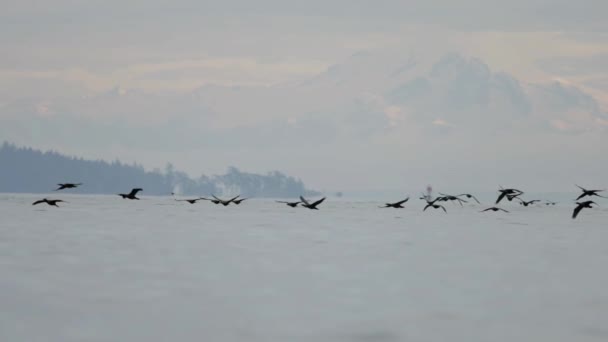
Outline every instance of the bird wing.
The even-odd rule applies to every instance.
[[[36,205],[41,203],[45,203],[47,201],[43,200],[40,200],[33,202],[32,205]]]
[[[219,201],[223,201],[217,197],[213,194],[212,193],[212,197],[217,200]]]
[[[446,214],[447,212],[447,211],[445,207],[441,205],[438,206],[441,207]]]
[[[392,205],[401,205],[405,203],[409,200],[409,197],[401,201],[395,203]]]
[[[301,202],[308,206],[310,206],[310,203],[304,198],[302,197],[304,196],[300,196],[300,198]]]
[[[498,208],[498,209],[507,213],[508,213],[510,212],[506,210],[501,208]]]
[[[492,208],[488,208],[479,212],[485,212],[491,210],[492,210]]]
[[[587,195],[585,192],[583,193],[576,198],[576,201],[580,200],[580,199],[585,197]]]
[[[237,195],[237,196],[227,201],[229,203],[234,201],[240,197],[240,195]]]
[[[497,204],[506,196],[506,192],[501,192],[501,193],[497,199],[495,203],[496,204]]]
[[[426,203],[428,204],[424,207],[423,211],[426,211],[427,208],[433,205],[431,204],[433,203]]]
[[[315,207],[316,206],[322,203],[326,198],[324,196],[323,198],[311,204],[311,206]]]
[[[583,191],[588,191],[586,189],[576,184],[574,185]]]
[[[475,200],[479,205],[480,203],[476,197],[472,195],[469,194],[469,196]]]
[[[138,192],[144,190],[141,188],[133,188],[129,194],[129,196],[135,196]]]
[[[583,206],[584,205],[579,204],[574,210],[573,212],[572,219],[575,219],[578,215],[581,210],[582,210]]]

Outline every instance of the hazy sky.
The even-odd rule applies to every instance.
[[[302,178],[310,187],[330,191],[401,189],[412,193],[428,183],[451,189],[491,190],[499,184],[524,186],[538,190],[570,190],[572,181],[601,187],[606,185],[608,129],[608,1],[525,0],[403,1],[205,1],[84,1],[0,0],[0,140],[95,158],[136,161],[151,169],[169,162],[195,176],[201,173],[217,173],[232,165],[257,173],[277,169]]]

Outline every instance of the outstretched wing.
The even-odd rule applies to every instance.
[[[312,207],[315,207],[323,202],[326,198],[324,196],[323,198],[311,204]]]
[[[304,198],[302,197],[304,196],[300,196],[300,198],[301,202],[305,204],[306,206],[310,206],[310,203]]]
[[[506,192],[501,192],[501,193],[497,199],[495,203],[496,204],[497,204],[506,196]]]
[[[139,192],[143,190],[142,188],[133,188],[129,194],[129,196],[134,196]]]
[[[240,197],[240,195],[235,196],[237,197],[231,198],[231,199],[227,201],[229,203],[234,201]]]
[[[484,212],[494,209],[492,208],[488,208],[486,209],[479,212]]]
[[[508,213],[510,212],[506,210],[501,208],[497,208],[500,210],[504,212]]]
[[[576,202],[577,201],[586,196],[587,195],[585,192],[583,193],[576,198]]]
[[[401,205],[405,203],[409,200],[409,197],[407,197],[407,198],[401,201],[394,203],[394,205]]]
[[[575,219],[578,215],[581,210],[582,210],[583,207],[584,206],[579,204],[574,210],[573,212],[572,219]]]
[[[438,206],[441,207],[446,214],[447,212],[447,211],[445,207],[441,205]]]
[[[33,202],[32,205],[36,205],[41,203],[45,203],[47,201],[43,200],[40,200]]]

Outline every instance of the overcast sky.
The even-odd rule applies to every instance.
[[[89,158],[120,159],[142,163],[147,168],[163,167],[167,161],[193,175],[222,172],[230,164],[256,173],[277,169],[302,178],[310,187],[330,191],[353,191],[399,189],[412,193],[428,183],[451,189],[493,190],[498,184],[526,186],[538,191],[570,189],[572,182],[606,187],[608,132],[608,1],[524,0],[359,1],[349,0],[269,1],[148,1],[0,0],[0,139],[45,149],[51,148]]]

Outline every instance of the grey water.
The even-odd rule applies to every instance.
[[[287,207],[270,200],[253,199],[238,206],[221,207],[204,202],[193,205],[166,197],[143,197],[141,201],[127,201],[114,196],[56,195],[68,202],[59,208],[30,204],[42,195],[0,194],[0,341],[449,341],[608,341],[608,200],[597,199],[601,208],[584,210],[576,220],[571,220],[572,203],[524,208],[511,202],[502,206],[512,213],[478,213],[489,205],[446,205],[448,213],[437,210],[422,212],[423,202],[411,199],[402,210],[378,209],[379,201],[327,200],[318,211]]]

